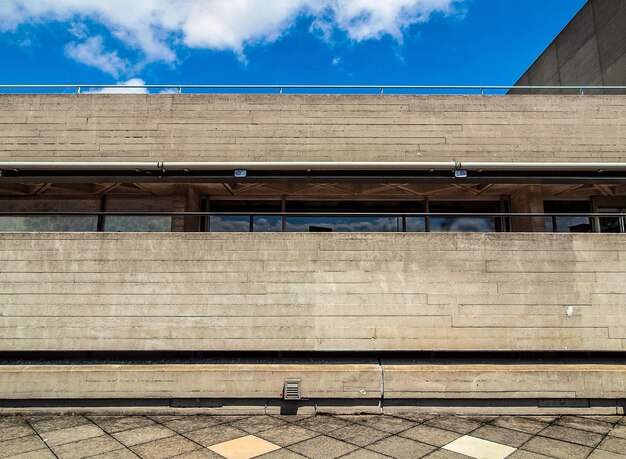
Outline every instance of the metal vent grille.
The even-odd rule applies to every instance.
[[[284,386],[284,390],[283,395],[285,400],[301,400],[301,381],[298,379],[290,379],[285,381]]]

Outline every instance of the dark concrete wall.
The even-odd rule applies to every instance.
[[[581,10],[521,77],[515,85],[603,85],[607,86],[626,85],[626,0],[589,0]],[[577,91],[531,90],[533,94],[544,92],[574,93]],[[514,90],[511,93],[528,93],[528,91]]]

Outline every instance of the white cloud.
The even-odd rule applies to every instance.
[[[106,51],[103,44],[103,38],[100,36],[94,36],[81,43],[72,42],[67,45],[65,49],[66,55],[81,63],[97,68],[111,75],[116,78],[121,74],[126,74],[131,64],[126,60],[119,57],[117,51]]]
[[[343,33],[355,41],[379,38],[384,35],[390,35],[400,42],[404,31],[409,25],[427,21],[433,13],[452,14],[455,5],[465,0],[66,0],[0,0],[0,31],[12,30],[22,24],[39,24],[51,21],[67,21],[73,32],[83,30],[86,23],[97,23],[106,27],[126,48],[143,52],[145,62],[162,61],[171,63],[176,60],[176,49],[180,46],[195,48],[232,51],[241,55],[247,45],[276,41],[292,26],[298,17],[306,16],[314,19],[314,27],[325,39],[330,40],[334,32]],[[114,52],[103,50],[101,36],[98,41],[89,40],[68,46],[68,54],[81,62],[95,66],[114,75],[134,70]]]
[[[133,78],[123,82],[117,82],[118,87],[110,87],[106,88],[94,89],[84,91],[85,93],[102,94],[147,94],[150,92],[145,88],[141,88],[127,87],[130,86],[141,86],[146,84],[143,79],[137,78]]]

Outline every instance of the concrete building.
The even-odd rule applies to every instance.
[[[119,406],[172,410],[187,408],[228,411],[384,411],[426,409],[544,413],[556,411],[623,413],[626,388],[626,235],[626,97],[622,95],[524,95],[490,96],[222,94],[130,95],[0,95],[0,353],[0,396],[5,411],[35,406]]]

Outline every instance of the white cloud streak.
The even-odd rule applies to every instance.
[[[127,87],[130,86],[140,86],[145,85],[145,81],[139,78],[133,78],[123,82],[117,83],[118,87],[110,87],[85,91],[85,93],[98,94],[148,94],[149,92],[147,88],[141,88]]]
[[[400,42],[405,29],[413,24],[427,21],[434,13],[451,14],[462,0],[130,0],[0,0],[0,31],[13,30],[23,24],[41,24],[53,21],[68,22],[68,28],[77,29],[76,24],[99,23],[128,49],[142,52],[144,63],[158,61],[172,63],[176,61],[176,50],[182,46],[201,49],[230,50],[242,56],[246,46],[275,41],[290,29],[299,17],[313,18],[313,29],[329,41],[335,32],[343,33],[356,42],[390,35]],[[98,68],[114,76],[135,70],[115,52],[104,49],[102,37],[95,36],[68,45],[67,54],[78,61]]]

